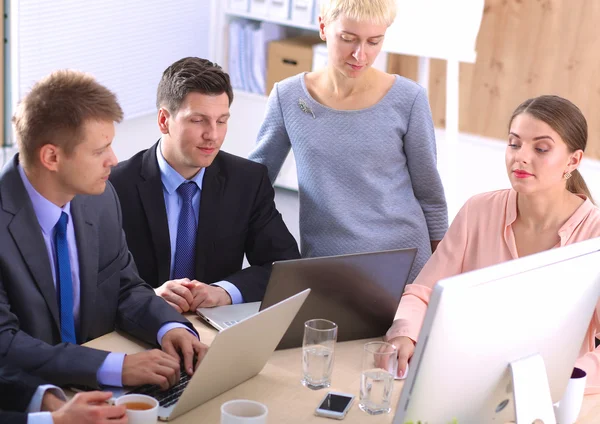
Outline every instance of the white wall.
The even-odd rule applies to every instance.
[[[436,133],[438,149],[438,167],[446,192],[450,217],[453,218],[465,201],[473,195],[483,192],[507,188],[510,186],[505,166],[504,157],[507,141],[462,134],[456,146],[448,146],[444,141],[444,132],[438,129]],[[580,170],[594,198],[600,201],[600,161],[584,158]]]
[[[115,138],[113,142],[113,149],[119,161],[127,159],[139,151],[147,148],[154,144],[160,137],[160,132],[158,129],[156,113],[121,122],[123,123],[117,125]]]

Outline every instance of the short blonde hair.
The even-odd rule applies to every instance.
[[[37,151],[45,144],[54,144],[64,149],[66,153],[70,154],[81,140],[84,122],[88,120],[99,120],[119,122],[123,119],[123,112],[114,93],[99,83],[90,75],[82,72],[71,70],[58,70],[43,78],[35,84],[31,90],[20,102],[12,119],[18,143],[21,163],[26,167],[34,164]]]
[[[337,19],[341,14],[350,19],[358,21],[365,21],[388,26],[392,24],[396,16],[396,0],[320,0],[320,16],[324,22],[331,22]]]

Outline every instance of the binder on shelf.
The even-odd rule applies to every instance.
[[[258,29],[254,31],[253,44],[254,44],[252,68],[252,92],[263,94],[266,92],[267,67],[267,54],[268,44],[272,41],[280,40],[285,37],[285,29],[281,26],[273,23],[263,22]]]
[[[268,16],[268,9],[270,0],[250,0],[250,13],[257,16],[262,16],[264,17]]]
[[[291,5],[291,0],[269,0],[268,9],[268,16],[272,18],[276,18],[286,20],[290,19]]]
[[[250,0],[229,0],[229,9],[234,11],[245,12],[249,12],[250,4]]]
[[[241,50],[244,28],[243,20],[232,20],[229,26],[229,46],[228,69],[233,89],[243,89],[243,83],[241,77],[242,73],[241,54]]]
[[[291,18],[292,22],[300,24],[314,24],[314,15],[316,4],[316,0],[292,0],[291,14]]]
[[[247,22],[244,31],[244,47],[242,53],[242,79],[245,91],[253,93],[258,92],[256,85],[254,82],[252,70],[253,69],[254,53],[254,33],[259,30],[259,26],[254,22]]]

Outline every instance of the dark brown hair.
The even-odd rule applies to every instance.
[[[37,82],[26,96],[20,102],[12,119],[19,147],[20,161],[24,167],[33,164],[35,155],[44,144],[52,144],[60,147],[69,155],[82,140],[82,132],[84,123],[89,120],[95,120],[119,122],[123,119],[123,112],[117,101],[115,94],[99,83],[90,75],[78,71],[68,70],[60,70],[54,72]]]
[[[233,92],[228,73],[224,72],[220,66],[208,60],[196,57],[187,57],[177,61],[171,65],[164,71],[157,90],[157,108],[164,107],[171,113],[174,114],[178,111],[186,95],[191,92],[196,92],[208,95],[218,95],[226,93],[228,97],[230,106],[233,100]]]
[[[526,113],[539,120],[543,121],[559,134],[571,152],[578,150],[584,151],[587,145],[588,133],[587,121],[579,108],[567,99],[554,95],[545,95],[530,99],[528,99],[516,108],[511,117],[509,123],[509,130],[513,121],[518,115]],[[593,203],[593,199],[587,186],[583,178],[578,170],[573,170],[571,178],[567,179],[566,186],[567,190],[575,194],[585,194]]]

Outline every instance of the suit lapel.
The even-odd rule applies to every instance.
[[[42,294],[51,313],[53,319],[58,329],[60,328],[60,322],[56,291],[48,254],[41,230],[31,204],[29,204],[17,213],[9,225],[9,230],[21,254],[24,261],[27,265],[39,290]]]
[[[18,171],[18,157],[17,154],[5,168],[1,179],[0,189],[3,209],[15,215],[7,227],[23,259],[31,273],[35,284],[38,288],[45,300],[57,329],[61,328],[60,323],[56,291],[48,254],[41,230],[30,199]]]
[[[97,229],[86,207],[84,197],[80,196],[76,196],[71,203],[71,211],[73,219],[79,262],[80,294],[80,328],[78,336],[79,342],[83,342],[87,340],[93,318],[93,314],[96,297],[99,251]]]
[[[158,271],[158,279],[160,284],[168,280],[170,276],[170,266],[171,250],[167,216],[161,177],[156,156],[157,143],[151,148],[146,151],[143,156],[141,174],[143,181],[139,182],[137,186],[144,212],[150,229],[150,233],[155,255]]]
[[[218,154],[213,162],[206,170],[203,180],[199,213],[198,228],[196,242],[196,279],[203,282],[205,275],[206,258],[209,251],[213,249],[213,245],[214,235],[217,230],[218,224],[219,207],[222,197],[225,184],[225,177],[220,173],[219,160]]]

